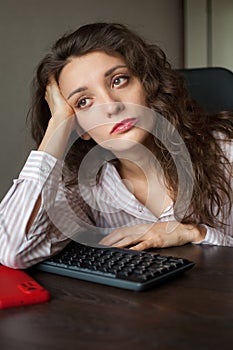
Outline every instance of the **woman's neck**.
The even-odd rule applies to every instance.
[[[161,167],[155,155],[156,153],[156,149],[155,144],[153,139],[149,138],[145,144],[137,144],[128,150],[123,152],[119,152],[115,153],[115,154],[119,161],[117,168],[121,177],[125,179],[140,179],[142,180],[149,177],[147,176],[150,174],[154,176],[161,174]]]
[[[119,159],[119,163],[118,164],[117,169],[122,179],[135,179],[143,181],[144,180],[148,177],[148,175],[153,173],[154,175],[156,172],[156,168],[154,164],[149,159],[141,158],[140,157],[137,160],[135,156],[134,159]]]
[[[153,155],[149,156],[144,155],[134,152],[132,157],[128,158],[123,158],[119,159],[117,169],[122,180],[124,184],[132,194],[158,218],[161,214],[172,202],[171,196],[170,196],[165,184],[165,181],[162,169],[159,163]],[[147,154],[151,154],[151,152],[147,151]]]

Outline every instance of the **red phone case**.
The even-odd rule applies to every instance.
[[[24,271],[10,268],[0,265],[0,309],[26,305],[46,302],[50,300],[50,293],[45,289]]]

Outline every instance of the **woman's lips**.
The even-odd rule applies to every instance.
[[[110,133],[112,134],[121,133],[128,131],[130,129],[136,124],[137,120],[136,118],[127,118],[120,122],[115,124],[112,129]]]

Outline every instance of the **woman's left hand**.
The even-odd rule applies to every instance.
[[[205,236],[205,232],[200,229],[198,225],[181,224],[175,221],[168,222],[160,222],[152,224],[141,224],[129,227],[122,228],[116,229],[107,236],[100,241],[100,244],[112,246],[121,248],[130,246],[130,249],[137,250],[144,250],[150,248],[162,248],[174,246],[178,246],[183,245],[190,242],[199,241],[203,240]]]

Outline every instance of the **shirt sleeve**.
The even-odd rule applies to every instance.
[[[233,247],[233,238],[231,234],[229,233],[224,233],[217,229],[212,228],[206,225],[202,225],[206,228],[206,235],[204,239],[198,242],[191,242],[194,244],[206,244],[222,246],[228,246]]]
[[[83,221],[87,223],[91,221],[86,211],[86,207],[77,200],[76,212],[72,209],[72,205],[68,201],[61,180],[62,166],[62,162],[47,153],[39,151],[32,151],[27,160],[17,180],[14,180],[12,186],[0,204],[0,262],[5,265],[15,268],[26,268],[54,254],[64,248],[79,230]],[[41,206],[32,225],[27,232],[27,226],[30,216],[40,195],[41,197]]]

